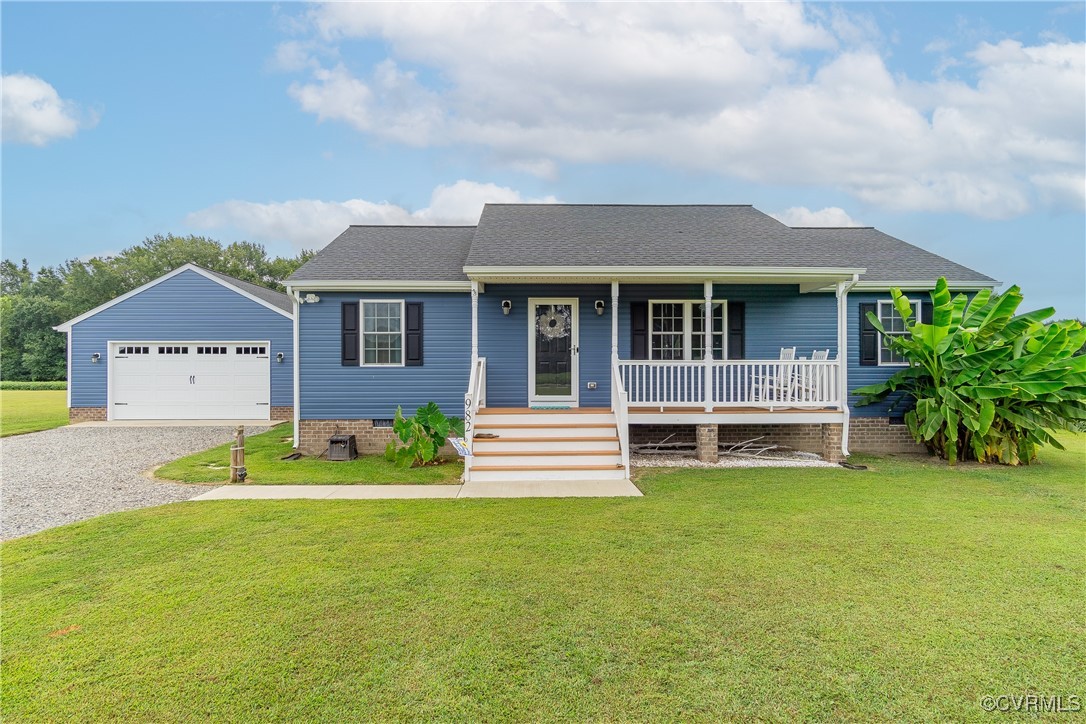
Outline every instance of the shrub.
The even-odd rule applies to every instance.
[[[430,402],[426,405],[418,408],[414,416],[407,418],[403,418],[402,409],[398,406],[393,425],[394,437],[386,447],[385,458],[404,468],[422,466],[439,462],[438,453],[447,442],[450,432],[461,437],[464,433],[464,422],[459,418],[450,418],[445,416],[434,402]],[[397,439],[404,444],[399,448],[396,443]]]
[[[64,381],[34,381],[36,382],[24,381],[4,380],[0,382],[0,390],[67,390],[67,383]]]
[[[970,301],[962,294],[952,297],[943,278],[930,295],[933,305],[931,324],[911,323],[912,306],[899,289],[891,289],[892,299],[910,335],[882,337],[911,364],[883,382],[856,389],[863,405],[882,400],[897,392],[916,405],[904,418],[914,438],[953,465],[959,458],[1016,465],[1034,461],[1038,447],[1047,444],[1063,449],[1051,432],[1076,428],[1086,419],[1086,356],[1074,356],[1086,340],[1083,324],[1072,320],[1044,323],[1055,311],[1050,308],[1014,315],[1023,298],[1017,285],[998,296],[984,289]],[[875,314],[867,315],[880,333],[885,333]]]

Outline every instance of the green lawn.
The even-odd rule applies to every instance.
[[[246,452],[247,484],[327,484],[350,483],[391,484],[403,483],[426,484],[458,484],[463,470],[460,460],[423,468],[401,469],[377,455],[363,455],[352,461],[332,462],[318,458],[304,457],[295,461],[281,459],[293,452],[290,425],[279,425],[264,433],[246,437]],[[229,452],[232,442],[218,447],[171,462],[158,469],[155,474],[160,479],[192,483],[227,482],[229,475]]]
[[[981,697],[1008,694],[1083,695],[1086,681],[1085,437],[1076,436],[1068,453],[1045,452],[1043,465],[1019,469],[866,458],[871,470],[654,470],[638,476],[646,497],[637,499],[342,501],[229,501],[181,504],[105,516],[3,545],[3,721],[122,719],[311,720],[435,719],[448,720],[982,720]]]
[[[0,391],[0,437],[49,429],[68,424],[67,395],[66,390],[19,390],[5,389]]]

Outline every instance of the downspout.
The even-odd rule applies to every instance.
[[[849,392],[848,383],[848,338],[847,319],[848,315],[847,302],[847,294],[857,283],[859,279],[859,274],[853,274],[852,280],[848,282],[838,282],[837,287],[838,313],[838,352],[840,391],[843,412],[841,450],[843,455],[846,459],[850,454],[848,446],[850,426]]]
[[[292,302],[293,316],[293,368],[292,372],[293,378],[293,447],[296,451],[300,446],[300,354],[299,333],[300,299],[297,293],[288,285],[287,290]]]

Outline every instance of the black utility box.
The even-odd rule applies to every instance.
[[[329,438],[329,442],[327,458],[330,461],[348,461],[357,458],[357,452],[356,439],[355,435],[335,435]]]

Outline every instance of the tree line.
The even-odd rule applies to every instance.
[[[263,245],[249,242],[222,243],[213,239],[197,236],[156,235],[113,256],[94,257],[88,260],[71,260],[33,272],[25,258],[19,264],[7,259],[0,262],[0,379],[32,381],[66,379],[66,337],[54,330],[54,326],[77,316],[187,263],[191,263],[247,281],[283,291],[282,281],[313,255],[313,251],[303,251],[295,257],[269,257]]]

